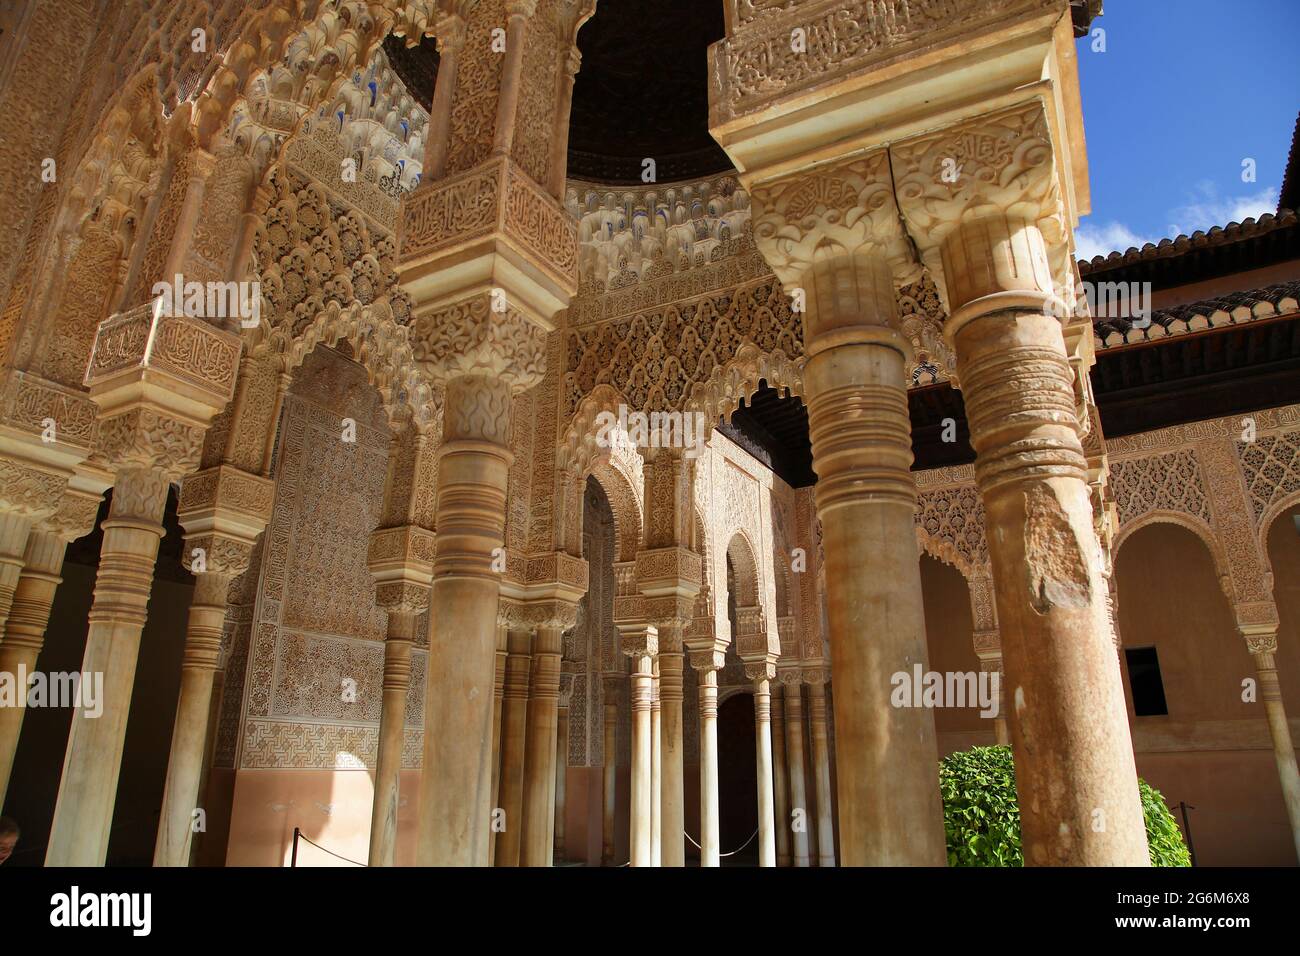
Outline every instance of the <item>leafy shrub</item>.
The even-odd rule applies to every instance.
[[[939,763],[949,866],[1023,866],[1023,857],[1013,758],[1010,748],[1004,746],[978,747],[949,755]],[[1139,788],[1152,866],[1190,866],[1190,859],[1180,831],[1161,794],[1140,779]]]

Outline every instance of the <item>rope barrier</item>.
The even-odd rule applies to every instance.
[[[347,862],[353,866],[365,866],[365,864],[360,864],[354,860],[350,860],[345,856],[340,856],[331,849],[327,849],[299,831],[298,839],[304,840],[323,853],[329,853],[330,856],[337,857],[344,862]]]
[[[725,853],[720,853],[719,857],[728,857],[736,855],[745,849],[755,838],[760,830],[756,828],[749,838],[739,847],[735,850]],[[701,845],[685,831],[683,831],[688,841],[698,849],[702,850]]]

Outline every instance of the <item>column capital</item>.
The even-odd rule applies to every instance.
[[[504,595],[499,598],[498,611],[498,623],[510,630],[536,631],[541,629],[568,630],[576,625],[578,606],[576,602],[558,599],[521,600]]]
[[[274,483],[271,479],[249,474],[225,463],[184,477],[182,484],[177,518],[186,532],[184,559],[188,567],[193,560],[195,549],[203,549],[206,571],[238,575],[247,570],[256,540],[269,522],[274,500]]]
[[[888,150],[878,149],[753,185],[751,192],[753,231],[756,244],[786,288],[808,284],[816,260],[838,256],[864,257],[879,256],[888,262],[899,286],[920,280],[920,269],[900,222],[892,185]]]
[[[1045,104],[1037,98],[892,145],[890,155],[899,206],[923,260],[934,277],[950,317],[944,330],[950,342],[962,324],[986,312],[1013,307],[1047,310],[1064,320],[1073,314],[1075,283],[1067,216]]]
[[[416,361],[433,382],[441,384],[456,377],[487,376],[505,382],[515,395],[539,384],[546,371],[546,330],[516,309],[495,310],[494,305],[508,300],[488,293],[479,294],[417,317],[412,324],[412,346]]]
[[[433,576],[433,562],[435,547],[435,533],[412,524],[395,527],[377,529],[371,534],[367,554],[367,565],[375,582],[377,605],[391,612],[397,611],[418,612],[427,609]]]
[[[437,20],[434,31],[439,55],[443,57],[459,53],[463,48],[467,38],[467,30],[465,17],[459,12],[452,12],[444,15]]]

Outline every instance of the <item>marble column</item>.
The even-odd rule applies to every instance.
[[[425,150],[422,167],[422,181],[429,182],[442,178],[445,173],[447,152],[450,140],[451,114],[460,54],[464,46],[467,34],[464,17],[452,14],[438,19],[436,27],[437,46],[439,57],[437,76],[442,82],[435,83],[426,133]]]
[[[890,146],[896,195],[913,243],[941,283],[948,316],[942,326],[943,341],[954,357],[976,457],[974,476],[983,502],[1008,698],[1026,865],[1150,865],[1121,674],[1109,620],[1104,553],[1095,526],[1089,466],[1080,438],[1089,400],[1088,359],[1067,349],[1066,332],[1090,354],[1091,325],[1072,305],[1076,283],[1069,228],[1072,223],[1068,131],[1075,127],[1057,111],[1061,102],[1032,98],[939,130],[931,130]],[[933,171],[968,143],[988,140],[1004,144],[998,155],[972,156],[955,182],[938,182]],[[843,690],[836,675],[837,706]]]
[[[394,866],[397,838],[397,820],[400,803],[400,777],[404,739],[407,698],[409,694],[412,665],[411,654],[417,627],[417,611],[392,607],[388,610],[381,697],[381,707],[368,859],[369,866]]]
[[[520,865],[536,867],[550,866],[553,861],[553,825],[555,810],[555,768],[561,660],[563,649],[563,629],[553,626],[538,627],[533,646],[531,680],[527,705],[527,726],[524,768],[524,815]]]
[[[1037,312],[1015,296],[993,294],[965,305],[950,319],[987,523],[1005,671],[1014,706],[1011,718],[1026,865],[1149,865],[1121,675],[1107,619],[1085,464],[1076,430],[1073,373],[1068,362],[1059,319],[1046,313],[1041,295]],[[956,242],[962,256],[993,256],[1010,242],[1031,242],[1032,227],[995,241],[983,224]]]
[[[133,465],[118,471],[109,513],[102,525],[104,534],[81,672],[102,680],[102,713],[93,717],[83,708],[74,709],[46,857],[46,866],[103,866],[106,857],[128,715],[142,630],[145,622],[170,479],[168,473],[156,467]]]
[[[822,679],[814,678],[808,681],[810,733],[813,751],[813,765],[817,806],[817,827],[818,867],[832,867],[836,865],[835,859],[829,749],[827,731],[827,713],[824,683]]]
[[[556,741],[554,818],[553,827],[554,836],[553,849],[554,862],[561,863],[567,860],[566,834],[566,803],[569,726],[569,710],[566,698],[562,698],[558,714],[558,724]]]
[[[230,571],[214,569],[195,572],[195,587],[190,609],[182,663],[181,681],[153,859],[154,866],[185,867],[189,864],[195,810],[198,806],[214,679],[220,657],[222,630],[227,608],[227,595],[234,576]]]
[[[661,713],[659,664],[657,658],[653,664],[653,677],[651,691],[651,856],[652,866],[662,866],[661,846],[662,842],[662,764],[661,741]]]
[[[653,867],[653,783],[652,728],[653,660],[657,653],[656,638],[653,633],[644,633],[640,642],[626,639],[622,642],[624,651],[632,658],[631,691],[632,730],[630,858],[633,867]]]
[[[618,724],[617,683],[616,679],[606,679],[604,691],[604,758],[602,782],[602,860],[607,865],[615,864],[615,832],[617,765],[617,728]]]
[[[792,813],[792,854],[794,867],[806,867],[810,866],[809,828],[812,815],[809,810],[806,794],[804,759],[804,733],[802,717],[802,700],[801,685],[798,675],[787,674],[781,675],[785,686],[785,710],[787,741],[787,761],[789,770],[790,794]]]
[[[102,527],[104,533],[81,670],[94,680],[103,712],[74,708],[46,855],[47,866],[103,865],[106,856],[137,660],[170,485],[198,464],[207,423],[233,398],[242,344],[237,336],[192,317],[170,315],[147,304],[106,320],[100,325],[84,381],[99,412],[99,454],[115,475],[111,506]],[[208,701],[204,699],[203,719],[206,723]]]
[[[24,556],[33,521],[29,514],[18,511],[2,510],[0,514],[0,633],[2,633],[14,598],[15,592],[24,564]]]
[[[500,742],[506,665],[508,657],[508,629],[503,625],[499,625],[497,631],[494,670],[494,702],[491,751],[491,804],[494,809],[501,807],[500,788],[501,750]],[[489,842],[489,865],[495,865],[496,847],[497,841],[494,836]]]
[[[508,645],[501,728],[501,766],[499,782],[499,799],[504,818],[504,829],[496,835],[497,845],[494,866],[512,867],[520,865],[524,825],[524,770],[530,671],[531,634],[527,631],[511,630],[508,634]]]
[[[765,867],[775,867],[777,863],[775,802],[773,778],[772,729],[770,683],[775,674],[771,664],[763,664],[755,676],[751,676],[752,668],[747,665],[747,675],[753,679],[756,741],[757,793],[759,856],[759,865]]]
[[[493,701],[488,689],[493,675],[500,577],[493,564],[504,545],[505,501],[508,475],[513,456],[508,446],[512,386],[504,379],[486,375],[460,375],[447,382],[444,406],[444,439],[438,450],[437,537],[433,564],[423,766],[439,768],[437,773],[425,774],[420,791],[420,825],[416,859],[418,865],[487,865],[491,832],[491,756]],[[507,831],[517,843],[519,818],[507,818]],[[502,788],[505,792],[507,765],[502,766]],[[503,715],[503,748],[507,746]]]
[[[672,629],[663,629],[660,635],[660,652],[658,660],[660,676],[661,722],[661,865],[667,867],[681,867],[685,865],[683,702],[683,675],[684,655],[679,634],[672,633]]]
[[[784,692],[781,683],[772,683],[771,688],[770,712],[771,716],[770,734],[772,742],[773,760],[776,861],[777,867],[788,867],[791,863],[791,820],[788,796],[788,776],[785,743]]]
[[[836,706],[839,810],[844,862],[849,865],[944,865],[946,849],[938,784],[938,751],[932,711],[921,707],[896,708],[891,702],[892,676],[926,660],[926,636],[914,520],[916,501],[907,392],[911,343],[900,331],[895,282],[908,274],[910,250],[899,224],[885,150],[877,151],[760,185],[751,190],[759,247],[788,292],[804,298],[805,397],[817,484],[814,498],[822,530],[829,634]],[[808,208],[803,197],[834,182],[837,201]],[[792,777],[796,758],[789,736]]]
[[[1255,663],[1259,682],[1259,699],[1263,703],[1269,727],[1284,802],[1298,859],[1300,859],[1300,773],[1297,769],[1297,759],[1280,690],[1275,659],[1277,643],[1275,623],[1266,628],[1246,633],[1245,637]]]
[[[13,594],[9,617],[0,646],[0,672],[17,676],[21,673],[33,674],[43,644],[55,593],[60,581],[67,541],[55,534],[37,530],[28,535],[24,556],[24,564]],[[3,806],[25,713],[27,696],[25,692],[19,692],[12,707],[0,707],[0,807]]]
[[[720,867],[720,839],[717,723],[718,703],[717,671],[721,668],[721,655],[715,651],[703,655],[692,654],[692,667],[697,671],[700,715],[700,829],[701,867]]]

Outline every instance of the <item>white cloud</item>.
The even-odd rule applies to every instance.
[[[1091,224],[1082,225],[1076,231],[1076,255],[1078,259],[1089,260],[1099,255],[1104,256],[1114,251],[1125,252],[1131,247],[1140,248],[1149,241],[1154,241],[1140,236],[1121,223],[1113,222],[1095,225]]]
[[[1189,235],[1198,230],[1207,231],[1215,226],[1225,226],[1231,222],[1241,222],[1248,218],[1258,218],[1264,214],[1276,212],[1279,191],[1274,187],[1267,187],[1251,195],[1221,197],[1213,183],[1203,182],[1197,185],[1194,196],[1185,204],[1169,210],[1169,236],[1175,237],[1181,234]]]

